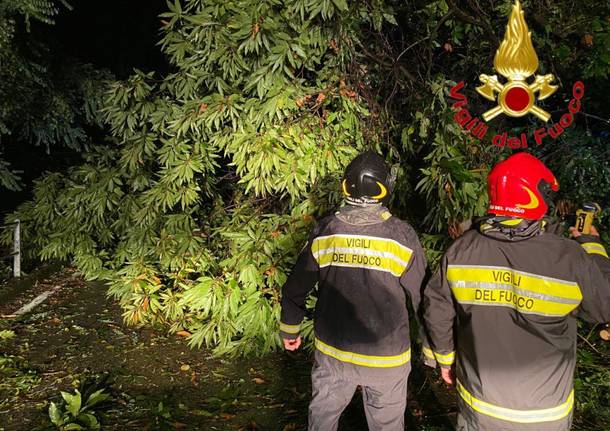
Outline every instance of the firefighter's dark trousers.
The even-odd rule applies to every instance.
[[[312,400],[309,407],[309,431],[333,431],[337,430],[340,415],[350,402],[358,385],[362,388],[363,402],[369,430],[374,431],[404,431],[404,415],[407,398],[407,381],[410,370],[410,365],[389,369],[370,369],[340,362],[316,351],[316,359],[312,373]]]

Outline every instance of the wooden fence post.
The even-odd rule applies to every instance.
[[[14,236],[13,259],[13,273],[14,277],[21,277],[21,253],[20,248],[21,250],[20,237],[20,219],[15,220]]]

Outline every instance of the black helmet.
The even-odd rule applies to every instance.
[[[388,203],[395,179],[395,169],[390,169],[381,156],[371,151],[368,151],[359,155],[347,166],[342,183],[342,190],[347,200],[356,203],[382,203],[386,204]]]

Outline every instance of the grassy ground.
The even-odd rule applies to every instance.
[[[17,319],[4,319],[0,325],[0,336],[5,330],[5,339],[0,338],[0,430],[11,431],[52,429],[47,413],[50,401],[61,404],[60,390],[72,392],[82,381],[107,377],[106,387],[112,398],[95,409],[103,430],[268,430],[292,431],[305,429],[307,406],[310,395],[310,355],[306,352],[290,353],[280,352],[261,358],[239,359],[213,358],[205,350],[190,350],[181,337],[147,329],[128,328],[123,325],[120,308],[105,296],[105,287],[98,283],[86,283],[69,271],[63,271],[28,287],[26,283],[0,290],[0,314],[10,313],[42,291],[61,284],[61,290],[27,316]],[[609,343],[596,344],[597,329],[590,329],[582,340],[577,388],[580,394],[576,430],[607,430],[609,374]],[[455,419],[455,394],[440,383],[435,375],[416,362],[409,383],[409,406],[406,413],[407,427],[413,430],[450,430]],[[358,392],[342,418],[340,430],[367,430]]]
[[[15,336],[0,343],[2,381],[0,385],[0,428],[8,431],[44,429],[50,424],[47,411],[50,401],[61,403],[60,391],[72,391],[83,380],[109,375],[108,386],[113,399],[96,411],[104,430],[269,430],[292,431],[305,429],[307,407],[310,395],[310,355],[306,352],[290,353],[280,352],[260,358],[242,359],[214,358],[204,351],[189,349],[183,339],[148,329],[127,328],[123,325],[120,308],[105,296],[104,286],[97,283],[86,283],[69,272],[61,272],[39,283],[25,295],[6,295],[0,310],[5,315],[43,290],[59,285],[65,286],[45,303],[23,318],[4,321],[2,329],[14,331]],[[434,385],[446,406],[440,405],[431,389],[430,380],[435,378],[433,374],[413,373],[410,380],[411,400],[407,420],[412,429],[442,430],[450,428],[452,398],[439,383]],[[360,395],[356,394],[341,422],[341,430],[366,430]]]

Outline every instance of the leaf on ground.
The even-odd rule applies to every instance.
[[[182,370],[180,371],[188,371],[190,369],[190,365],[186,364],[182,364],[184,365],[181,365],[180,369]]]
[[[181,337],[190,337],[192,335],[189,331],[183,330],[179,331],[177,331],[176,334],[177,335]]]
[[[219,415],[221,419],[226,420],[230,420],[236,417],[236,415],[235,414],[225,413],[220,413]]]
[[[15,332],[11,330],[4,330],[0,331],[0,340],[4,340],[9,339],[15,337]]]
[[[609,331],[605,329],[603,330],[601,330],[599,334],[601,338],[605,341],[610,341],[610,331]]]
[[[76,389],[75,394],[71,394],[63,391],[60,392],[66,403],[66,407],[68,411],[73,415],[71,416],[77,417],[81,408],[81,402],[82,400],[80,392]]]
[[[267,382],[263,379],[258,377],[256,377],[252,380],[257,384],[263,384]]]
[[[63,421],[61,417],[61,413],[59,409],[55,403],[53,402],[52,401],[49,407],[49,416],[51,420],[54,425],[59,426],[63,425]]]

